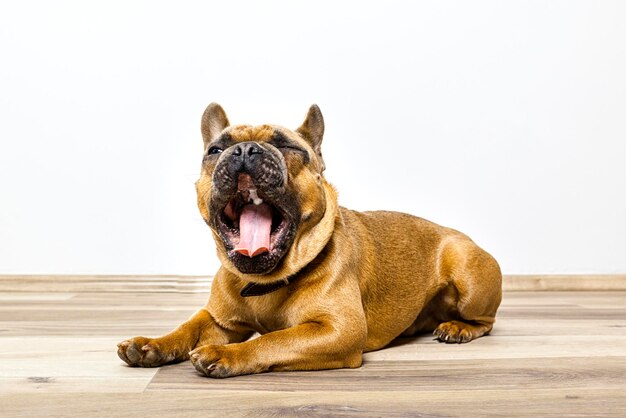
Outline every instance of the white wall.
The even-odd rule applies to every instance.
[[[626,1],[569,1],[337,2],[248,1],[154,2],[17,1],[0,3],[0,273],[85,273],[212,274],[218,266],[209,232],[196,210],[194,185],[201,160],[200,116],[208,102],[219,101],[235,123],[275,123],[296,128],[311,103],[318,103],[325,115],[327,131],[324,147],[328,179],[339,188],[341,204],[358,209],[384,208],[407,211],[464,231],[497,257],[506,273],[626,273]]]

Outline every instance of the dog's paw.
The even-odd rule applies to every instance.
[[[166,353],[160,346],[156,339],[152,339],[144,337],[136,337],[122,342],[117,345],[118,349],[117,353],[120,358],[130,366],[151,367],[157,367],[175,360],[175,355],[172,353]]]
[[[245,374],[253,373],[253,371],[246,370],[245,365],[241,358],[232,347],[228,346],[207,345],[197,348],[189,353],[191,361],[197,371],[208,377],[217,378],[222,378],[235,376]]]
[[[452,321],[448,322],[442,323],[434,330],[433,334],[439,341],[447,343],[465,343],[470,341],[474,338],[472,332],[473,326],[459,321]]]

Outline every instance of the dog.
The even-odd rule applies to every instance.
[[[213,280],[208,304],[173,331],[160,338],[135,337],[118,344],[118,356],[130,366],[154,367],[189,359],[202,375],[218,378],[272,371],[312,370],[360,367],[363,353],[383,348],[397,337],[432,332],[438,340],[448,343],[465,343],[489,333],[492,329],[501,299],[501,270],[496,260],[464,234],[408,214],[387,211],[359,212],[338,206],[336,191],[323,176],[325,166],[321,150],[324,127],[323,115],[316,105],[311,106],[302,125],[294,131],[275,125],[231,125],[222,107],[213,102],[204,111],[201,126],[204,148],[200,179],[196,183],[198,209],[214,236],[221,267]]]

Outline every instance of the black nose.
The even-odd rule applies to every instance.
[[[263,154],[263,149],[255,142],[244,142],[237,145],[232,154],[236,156],[241,156],[245,159],[249,158],[256,154]]]
[[[243,142],[235,145],[232,153],[231,164],[233,171],[243,171],[254,172],[265,150],[256,142],[248,141],[250,142]]]

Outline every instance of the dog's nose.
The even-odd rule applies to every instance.
[[[236,156],[241,156],[245,159],[249,158],[256,154],[262,154],[263,150],[258,143],[254,142],[244,142],[237,145],[232,154]]]
[[[231,164],[234,164],[233,168],[237,171],[244,171],[253,172],[260,161],[264,152],[263,148],[258,143],[250,141],[251,142],[244,142],[237,144],[233,150],[233,158]]]

